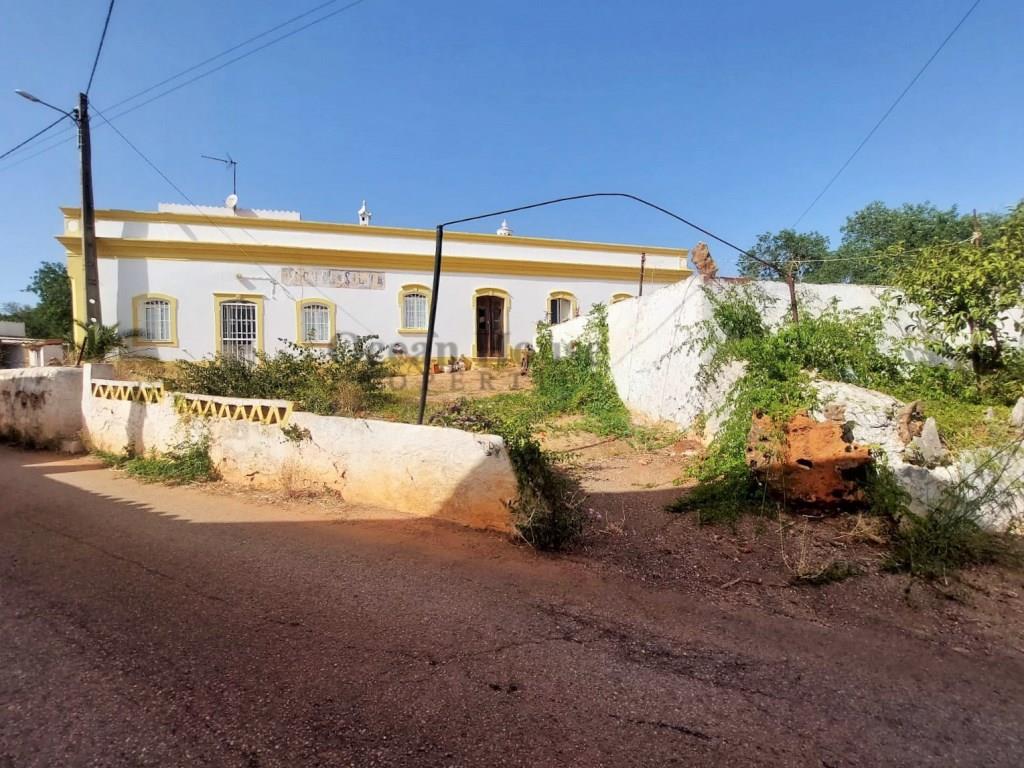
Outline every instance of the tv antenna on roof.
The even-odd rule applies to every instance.
[[[228,200],[228,206],[234,208],[237,204],[238,200],[237,195],[237,168],[238,162],[233,159],[229,153],[226,153],[227,157],[223,158],[205,155],[201,155],[202,158],[222,163],[231,168],[232,176],[232,193]]]

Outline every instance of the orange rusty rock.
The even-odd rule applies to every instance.
[[[790,503],[830,510],[860,506],[865,502],[862,485],[867,467],[873,460],[867,448],[852,441],[841,422],[834,420],[818,422],[802,412],[796,414],[780,430],[769,417],[757,415],[753,417],[746,448],[748,464],[773,495]]]

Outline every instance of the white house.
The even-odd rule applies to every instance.
[[[103,322],[137,333],[131,344],[138,353],[165,359],[197,359],[217,354],[251,355],[256,351],[274,352],[287,342],[326,346],[339,334],[350,337],[374,334],[394,353],[422,357],[430,301],[435,231],[371,225],[371,215],[364,202],[357,225],[303,221],[296,212],[160,204],[156,212],[102,210],[95,212]],[[558,323],[586,312],[592,304],[613,302],[637,293],[643,267],[645,291],[687,277],[686,249],[586,242],[517,236],[504,221],[495,235],[446,231],[436,324],[435,357],[464,356],[480,361],[510,357],[533,338],[538,320]],[[85,320],[85,286],[79,208],[63,208],[65,232],[56,239],[66,248],[76,320]]]

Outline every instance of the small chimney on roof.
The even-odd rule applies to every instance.
[[[508,223],[507,220],[502,220],[500,227],[497,229],[496,234],[500,236],[511,236],[513,232]]]
[[[358,221],[360,226],[369,226],[372,218],[372,214],[368,209],[366,201],[364,199],[360,208],[358,211]]]

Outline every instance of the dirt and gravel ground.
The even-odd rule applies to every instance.
[[[264,501],[217,489],[146,487],[86,460],[0,449],[0,766],[548,766],[754,765],[821,766],[941,765],[1018,766],[1024,762],[1023,586],[1019,575],[981,570],[947,593],[875,571],[818,589],[790,586],[771,523],[744,525],[736,532],[695,527],[689,519],[660,512],[661,503],[680,491],[671,482],[688,446],[636,455],[607,443],[590,462],[592,522],[584,546],[572,556],[542,556],[500,537],[346,506],[333,499]],[[871,545],[857,543],[848,556],[875,558]],[[819,525],[807,549],[829,546]]]

